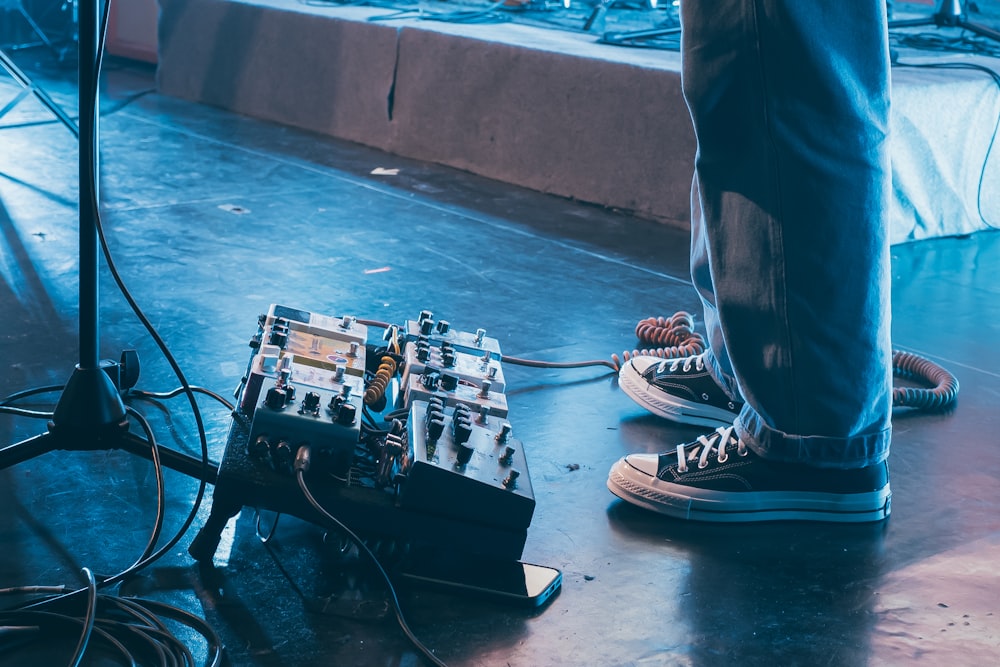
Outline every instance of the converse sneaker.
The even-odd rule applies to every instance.
[[[886,462],[851,470],[828,469],[766,460],[752,453],[728,426],[663,454],[632,454],[621,459],[612,467],[607,484],[610,491],[625,501],[653,511],[683,519],[722,522],[745,522],[779,520],[808,520],[832,522],[866,522],[882,520],[889,515],[891,496]]]
[[[619,372],[619,387],[640,405],[655,414],[675,422],[712,427],[731,425],[743,403],[730,399],[708,372],[704,363],[703,355],[665,360],[652,356],[636,356],[622,366]]]

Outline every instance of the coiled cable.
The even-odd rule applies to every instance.
[[[635,329],[635,334],[641,345],[650,345],[654,347],[623,352],[621,359],[618,355],[611,355],[616,370],[620,370],[621,364],[637,356],[654,356],[666,359],[683,358],[701,354],[706,348],[704,338],[694,330],[693,316],[685,311],[679,311],[668,317],[648,317],[638,322]]]
[[[922,410],[937,411],[947,409],[956,401],[959,390],[958,380],[949,371],[925,358],[915,354],[898,350],[893,350],[893,373],[895,377],[925,383],[931,387],[909,387],[893,386],[892,401],[894,407],[909,407]]]
[[[957,399],[959,384],[954,375],[939,365],[914,353],[892,350],[893,377],[928,385],[924,387],[913,387],[893,386],[892,403],[894,407],[908,407],[921,410],[938,411],[948,409]],[[687,312],[679,311],[668,317],[649,317],[642,320],[636,325],[635,334],[641,344],[658,346],[653,348],[624,351],[622,360],[616,355],[612,355],[614,366],[620,370],[621,364],[637,356],[654,356],[667,359],[682,358],[698,355],[705,351],[706,345],[703,336],[694,330],[693,317]]]
[[[397,370],[397,362],[391,355],[384,355],[376,372],[374,377],[369,383],[365,391],[363,400],[366,406],[373,406],[379,403],[384,397],[386,388]]]

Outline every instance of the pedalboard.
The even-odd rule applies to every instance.
[[[535,506],[524,445],[514,437],[508,413],[499,342],[480,329],[470,332],[457,330],[428,311],[379,337],[351,316],[332,317],[274,304],[259,318],[246,373],[237,394],[237,406],[216,484],[210,518],[188,550],[198,560],[212,559],[226,522],[245,505],[290,514],[323,524],[322,517],[303,499],[292,467],[296,452],[304,445],[312,450],[312,466],[304,478],[323,507],[355,532],[467,553],[517,560],[521,555]]]

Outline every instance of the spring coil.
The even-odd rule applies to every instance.
[[[379,402],[384,397],[386,388],[397,370],[397,362],[392,356],[386,355],[382,357],[374,377],[369,384],[364,394],[363,400],[365,404],[371,406]]]
[[[620,369],[621,364],[637,356],[654,356],[667,359],[682,358],[698,355],[705,350],[705,342],[700,333],[694,331],[693,315],[683,311],[679,311],[668,317],[648,317],[639,321],[635,329],[635,334],[640,343],[656,347],[624,351],[621,359],[617,354],[611,356],[616,369]]]
[[[959,384],[955,376],[942,367],[919,355],[894,349],[892,356],[893,375],[897,377],[926,384],[931,387],[910,387],[894,386],[892,392],[892,404],[896,407],[907,407],[931,411],[948,409],[957,399]],[[612,354],[612,360],[616,370],[620,370],[622,362],[637,356],[653,356],[666,359],[683,358],[701,354],[706,348],[704,338],[693,330],[693,317],[687,312],[680,311],[669,317],[648,317],[638,322],[634,333],[641,343],[658,347],[625,351],[621,357]]]
[[[958,380],[950,372],[927,359],[911,353],[895,350],[892,354],[893,372],[896,377],[919,381],[930,385],[933,388],[893,387],[892,396],[893,407],[909,407],[925,410],[942,410],[948,408],[956,401],[959,389]]]

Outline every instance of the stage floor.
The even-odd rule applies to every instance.
[[[896,413],[892,456],[893,514],[885,525],[688,525],[623,505],[604,488],[608,469],[624,453],[660,451],[701,433],[651,417],[629,400],[602,368],[564,370],[506,367],[511,422],[525,445],[537,502],[523,558],[563,570],[563,590],[547,607],[533,612],[483,600],[417,589],[402,591],[402,605],[415,634],[448,665],[482,667],[872,665],[988,665],[1000,656],[1000,514],[997,398],[1000,394],[1000,233],[981,233],[896,245],[892,251],[893,346],[929,357],[954,372],[962,385],[957,407],[945,414]],[[428,308],[460,329],[486,328],[509,355],[563,362],[603,359],[634,345],[633,326],[643,316],[698,309],[687,275],[687,233],[682,229],[517,187],[152,92],[153,71],[110,62],[103,92],[101,191],[109,246],[124,280],[193,383],[229,396],[244,370],[258,314],[277,301],[320,312],[399,322]],[[414,667],[423,663],[389,614],[364,620],[359,612],[385,609],[386,590],[365,564],[338,554],[318,527],[284,516],[267,546],[259,541],[252,509],[231,523],[212,570],[200,570],[185,551],[207,514],[207,500],[191,529],[166,556],[125,585],[122,592],[168,602],[207,620],[222,637],[231,665],[338,665]],[[24,101],[0,129],[0,247],[0,395],[65,382],[77,358],[77,164],[74,138],[34,101]],[[0,472],[0,587],[82,584],[81,567],[108,574],[129,566],[146,544],[158,506],[151,463],[121,451],[49,453]],[[123,348],[137,349],[142,363],[138,389],[169,392],[178,382],[102,270],[102,353],[115,360]],[[165,446],[196,454],[197,438],[183,400],[132,401]],[[76,634],[19,652],[4,643],[0,665],[67,664]],[[173,535],[192,506],[197,484],[167,470],[164,537]],[[203,405],[211,457],[220,458],[231,416],[206,396]],[[0,414],[0,441],[7,444],[45,430],[42,421]],[[31,72],[60,102],[72,101],[73,73],[51,68]],[[37,399],[19,404],[44,411],[49,404]],[[17,90],[0,78],[0,96]],[[198,665],[205,650],[192,642]]]

